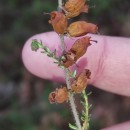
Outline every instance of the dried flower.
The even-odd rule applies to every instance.
[[[87,80],[90,79],[91,72],[89,71],[91,70],[85,69],[84,71],[80,73],[72,83],[71,86],[73,92],[77,93],[81,93],[87,86]]]
[[[55,91],[50,93],[49,95],[49,99],[50,103],[62,103],[68,100],[68,92],[66,87],[60,87],[62,88],[57,88]]]
[[[67,68],[71,66],[82,56],[86,53],[88,46],[92,45],[90,43],[90,37],[86,36],[86,37],[81,38],[75,41],[75,43],[73,44],[71,49],[62,56],[61,60],[59,65],[62,65]]]
[[[55,91],[50,93],[48,98],[50,102],[51,103],[55,103],[56,101],[55,100],[56,92]]]
[[[59,66],[63,66],[67,68],[70,66],[72,66],[75,62],[75,54],[69,51],[64,54],[63,55],[60,60],[59,62]]]
[[[87,14],[88,10],[88,6],[86,5],[85,4],[86,1],[84,0],[68,0],[65,4],[64,9],[65,7],[66,13],[67,18],[71,18],[77,16],[82,12],[86,12]]]
[[[65,15],[61,12],[55,11],[54,11],[50,13],[51,17],[49,21],[50,24],[52,24],[54,31],[59,34],[64,34],[66,32],[67,26],[67,19]]]
[[[90,37],[86,36],[86,37],[81,38],[75,41],[75,42],[70,50],[72,52],[75,54],[75,60],[77,60],[85,54],[87,50],[88,46],[92,45],[90,43]]]
[[[68,34],[72,37],[77,37],[82,36],[88,33],[97,33],[98,29],[97,25],[90,23],[88,23],[84,21],[76,21],[78,22],[74,22],[70,24],[67,30]]]

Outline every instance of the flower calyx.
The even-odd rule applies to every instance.
[[[59,67],[61,65],[67,68],[71,66],[75,63],[76,63],[76,61],[86,53],[87,49],[91,44],[90,43],[90,37],[86,36],[84,37],[83,37],[79,39],[76,40],[69,51],[65,52],[62,56],[59,62]]]
[[[49,99],[50,103],[62,103],[68,100],[68,92],[67,88],[63,86],[64,87],[59,88],[55,88],[57,89],[49,94]]]
[[[71,23],[67,29],[67,32],[69,36],[74,37],[78,37],[83,36],[89,33],[94,33],[95,35],[98,31],[98,29],[97,25],[93,24],[94,23],[89,23],[85,21],[79,21]]]
[[[67,1],[64,6],[63,8],[65,9],[65,13],[67,14],[65,14],[67,18],[72,18],[77,16],[82,12],[88,13],[88,8],[89,8],[87,4],[86,6],[86,1],[84,0],[67,0]]]
[[[80,93],[86,88],[88,83],[88,79],[90,79],[91,72],[89,71],[91,70],[86,69],[78,75],[72,83],[71,86],[71,91],[76,93]]]
[[[75,41],[75,42],[70,50],[72,52],[75,54],[75,59],[76,61],[86,53],[88,47],[91,45],[90,40],[91,37],[86,36],[84,37],[83,37]]]
[[[62,36],[65,32],[66,33],[68,23],[67,20],[66,16],[61,12],[55,11],[54,11],[50,13],[51,17],[49,21],[49,22],[52,26],[54,30],[57,34],[62,34]]]
[[[75,54],[70,51],[66,52],[65,52],[61,57],[59,61],[59,66],[65,66],[63,67],[67,68],[71,66],[75,63]]]

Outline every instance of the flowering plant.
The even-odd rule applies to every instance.
[[[70,19],[77,16],[82,12],[88,13],[89,7],[86,3],[85,0],[67,0],[64,5],[61,0],[59,0],[58,3],[58,11],[53,11],[49,13],[50,17],[49,23],[51,24],[54,30],[59,36],[60,42],[61,40],[62,54],[59,56],[57,56],[57,52],[56,49],[52,52],[48,47],[43,45],[42,42],[38,42],[37,39],[34,39],[31,44],[31,47],[33,51],[37,51],[40,47],[43,51],[41,52],[47,54],[47,56],[52,58],[54,59],[56,64],[62,69],[63,69],[65,74],[66,83],[67,84],[62,86],[49,94],[49,99],[50,103],[63,103],[69,100],[76,124],[74,125],[73,125],[69,123],[69,127],[72,129],[79,130],[88,130],[89,126],[89,116],[88,111],[90,107],[88,104],[88,100],[87,98],[88,94],[85,93],[85,89],[87,86],[88,81],[91,77],[91,71],[87,68],[83,70],[80,74],[77,74],[76,68],[73,72],[70,67],[76,64],[78,68],[79,67],[76,63],[78,59],[79,59],[86,53],[87,49],[91,44],[91,42],[98,42],[90,39],[92,38],[88,36],[86,36],[86,34],[91,33],[97,33],[98,29],[97,25],[83,21],[77,21],[70,24],[68,24],[68,19]],[[79,118],[78,111],[77,113],[74,97],[77,94],[81,94],[84,100],[81,102],[84,108],[82,112],[82,118],[81,116],[82,124]],[[77,39],[72,46],[70,50],[66,50],[66,44],[68,44],[64,42],[64,38],[65,36],[70,37],[78,37]]]

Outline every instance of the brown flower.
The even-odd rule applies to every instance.
[[[86,37],[81,38],[75,41],[75,42],[70,50],[72,52],[75,54],[75,62],[77,60],[85,54],[87,50],[88,46],[92,45],[90,43],[90,37],[86,36]]]
[[[57,88],[53,93],[52,91],[49,95],[49,99],[50,103],[62,103],[68,100],[68,92],[66,87],[61,87],[63,88]]]
[[[50,102],[51,103],[55,103],[56,101],[55,100],[56,92],[55,91],[50,93],[48,98]]]
[[[72,83],[71,85],[72,91],[76,93],[80,93],[87,87],[87,83],[88,79],[90,79],[91,72],[89,71],[91,70],[85,69],[84,71],[80,73]]]
[[[52,24],[54,31],[59,34],[64,34],[66,32],[67,26],[67,19],[65,15],[61,12],[55,11],[54,11],[50,13],[51,17],[49,21],[50,24]]]
[[[76,21],[78,22],[74,22],[70,24],[67,30],[68,34],[72,37],[77,37],[82,36],[88,33],[97,33],[98,29],[98,28],[95,24],[84,22],[86,21]]]
[[[63,67],[67,68],[71,66],[75,63],[75,54],[70,51],[69,51],[64,54],[63,55],[60,60],[59,62],[59,66],[65,66]]]
[[[82,12],[86,12],[87,14],[88,10],[88,6],[86,5],[85,4],[86,1],[84,0],[68,0],[65,4],[64,9],[65,7],[66,13],[67,18],[71,18],[77,16]]]
[[[61,60],[59,65],[62,65],[67,68],[71,66],[82,56],[86,53],[88,46],[92,45],[90,43],[90,37],[86,37],[88,36],[81,38],[75,41],[75,43],[73,44],[71,49],[62,56]]]

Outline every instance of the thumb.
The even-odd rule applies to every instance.
[[[39,50],[36,52],[32,51],[31,48],[31,43],[33,39],[37,39],[40,43],[40,39],[44,45],[50,48],[50,50],[52,50],[56,49],[59,56],[60,53],[61,55],[61,45],[59,37],[55,32],[48,32],[46,33],[38,34],[30,38],[25,44],[23,48],[22,55],[23,62],[26,68],[33,74],[37,76],[42,78],[51,80],[55,81],[64,82],[64,73],[62,69],[57,66],[57,64],[54,64],[54,59],[50,58],[44,54],[39,51],[41,50]],[[89,80],[89,84],[90,83],[94,82],[95,79],[98,71],[99,71],[98,66],[99,60],[100,62],[100,58],[102,51],[102,40],[99,35],[98,38],[95,34],[94,37],[97,41],[98,39],[98,44],[94,44],[88,48],[87,53],[77,61],[78,66],[77,71],[78,73],[82,71],[80,70],[86,69],[90,69],[91,73],[91,79]],[[76,38],[71,38],[65,37],[65,41],[67,49],[70,49],[73,43],[75,42]],[[77,66],[73,65],[74,66],[70,68],[73,69]],[[96,57],[95,55],[96,52]],[[101,49],[98,49],[99,48]]]

